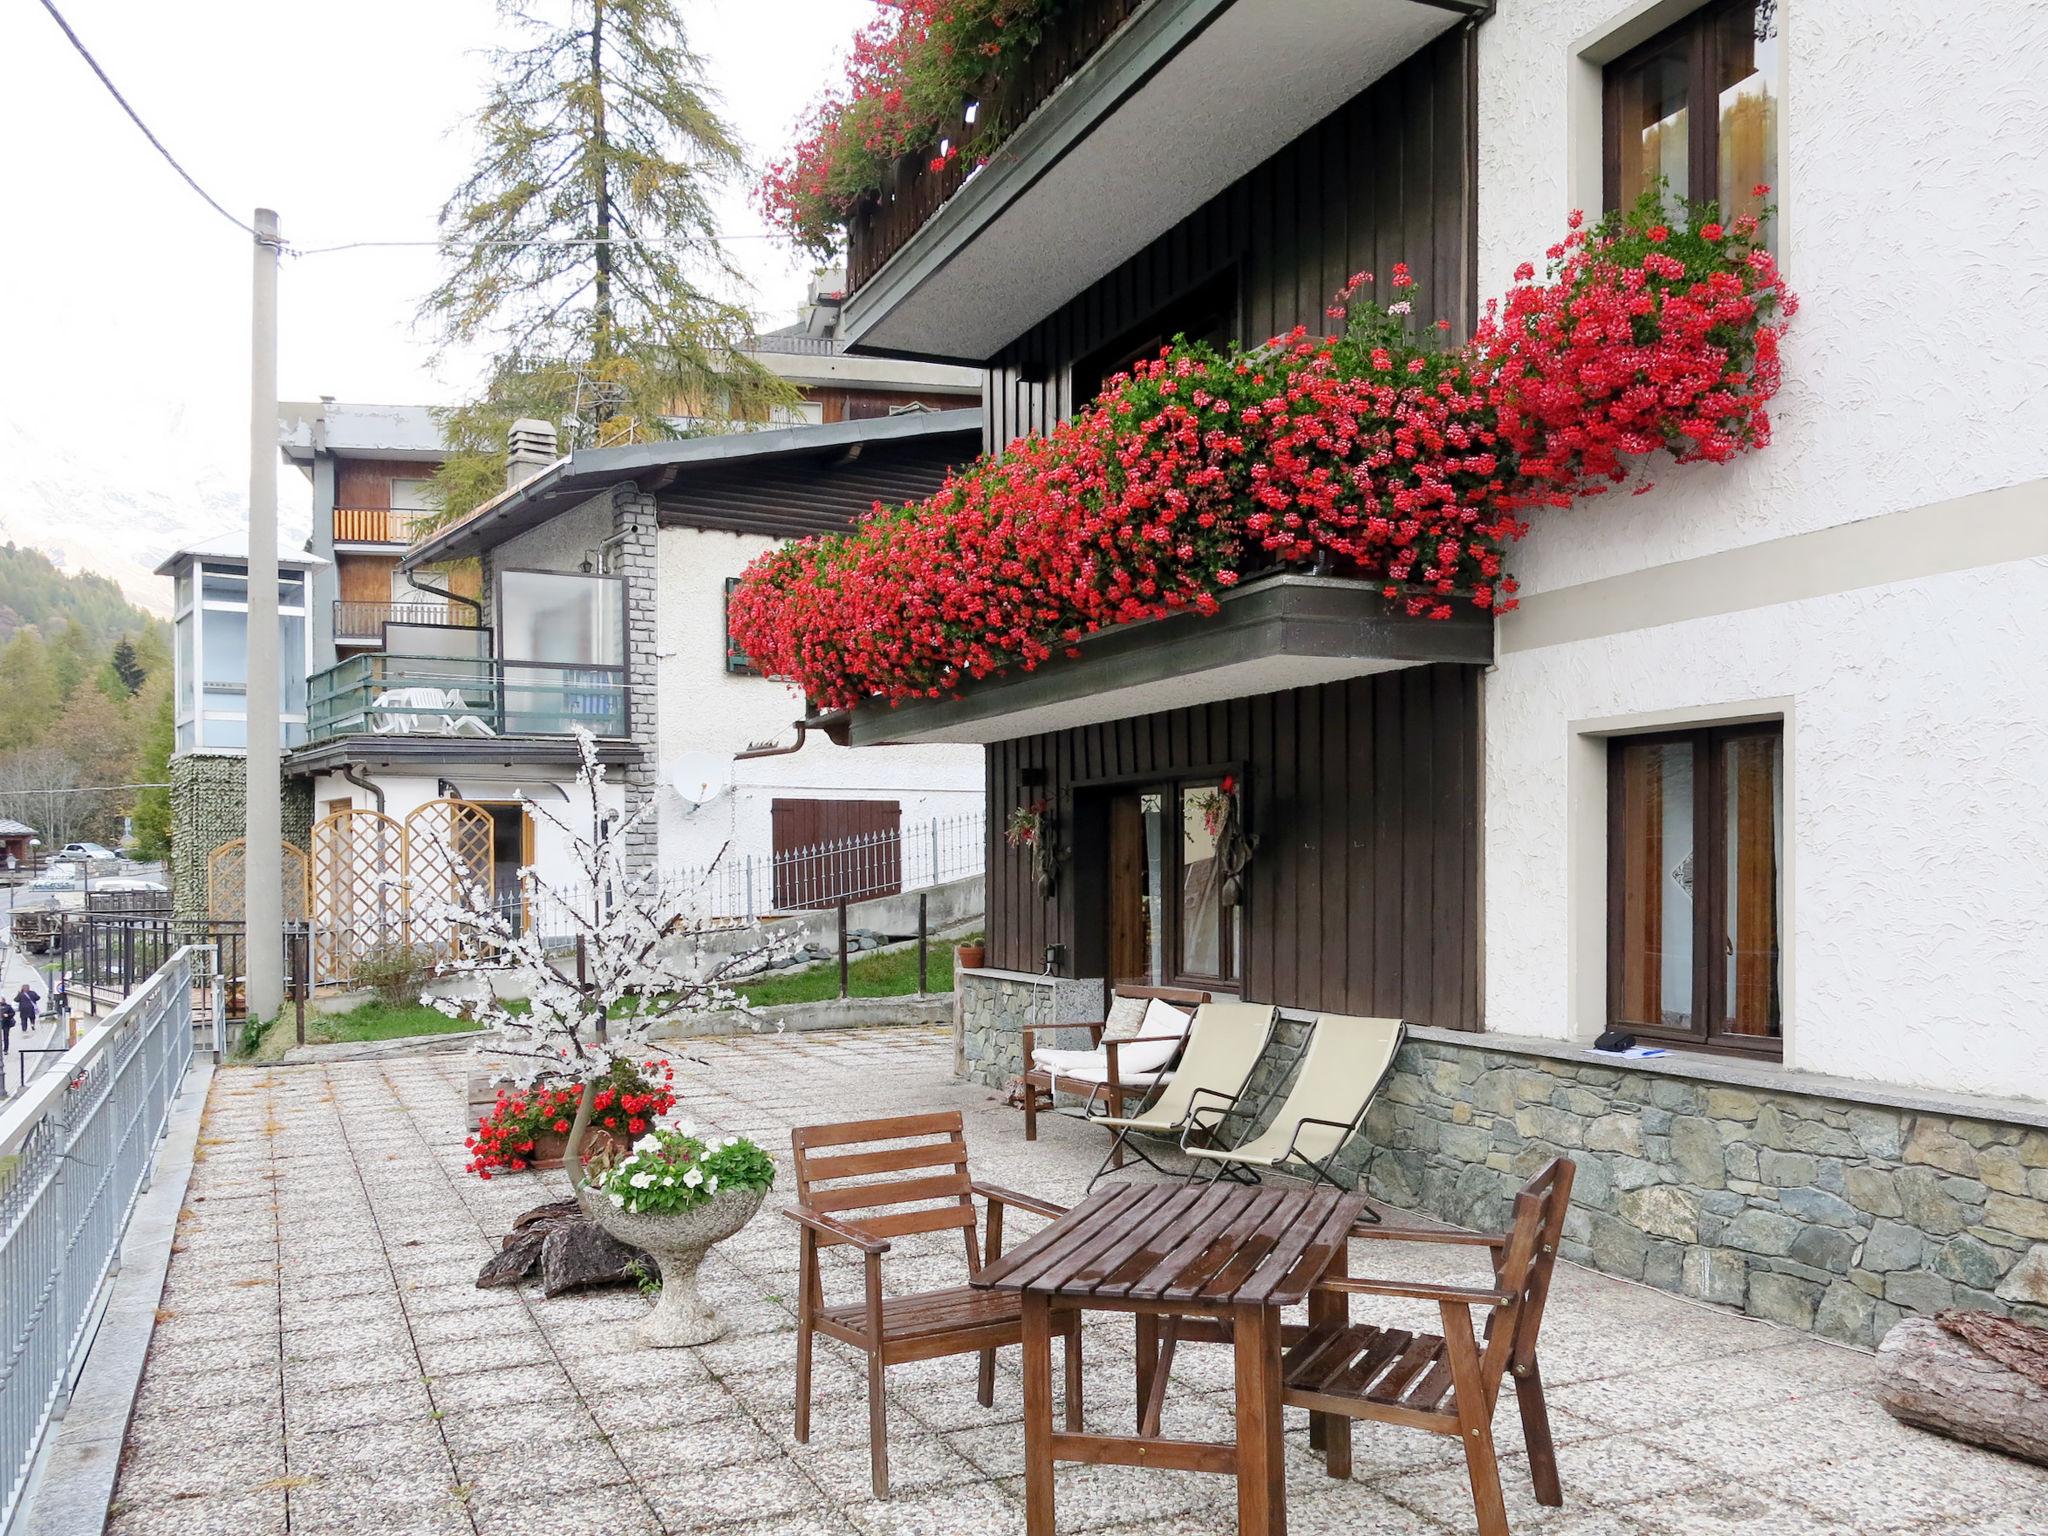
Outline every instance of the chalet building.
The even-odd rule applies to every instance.
[[[575,889],[573,804],[581,730],[597,738],[611,815],[654,801],[637,834],[637,857],[679,876],[719,866],[700,891],[717,916],[737,916],[895,891],[979,868],[981,753],[951,746],[862,755],[792,729],[804,706],[787,686],[758,675],[725,635],[725,597],[753,555],[792,535],[844,527],[877,500],[922,497],[980,446],[979,372],[947,364],[847,358],[836,337],[836,282],[822,274],[794,327],[757,338],[755,355],[799,392],[783,423],[638,447],[560,452],[553,425],[522,422],[510,445],[507,492],[458,525],[429,534],[427,485],[446,449],[430,409],[324,400],[282,406],[279,450],[312,484],[313,528],[305,549],[279,554],[287,917],[312,922],[315,980],[342,979],[353,956],[398,932],[391,914],[481,883],[516,925],[567,922],[521,893],[519,871],[531,867],[557,889]],[[177,590],[176,907],[182,915],[240,918],[247,541],[232,535],[175,552],[160,568]]]
[[[1080,657],[966,686],[960,698],[860,707],[831,725],[855,745],[983,746],[990,833],[987,968],[961,977],[969,1070],[994,1086],[1017,1072],[1018,1026],[1097,1017],[1110,982],[1166,983],[1279,1004],[1298,1035],[1320,1010],[1405,1017],[1410,1040],[1352,1158],[1376,1193],[1466,1224],[1499,1225],[1514,1185],[1560,1148],[1580,1159],[1569,1257],[1865,1345],[1904,1313],[1966,1303],[2048,1320],[2048,827],[2039,796],[2048,769],[2048,437],[2048,290],[2028,278],[2040,236],[2014,176],[2048,177],[2038,136],[2005,137],[1994,103],[2041,105],[2040,46],[2013,46],[2011,9],[1979,6],[1871,39],[1813,0],[1097,0],[1067,8],[1021,81],[1029,113],[979,170],[922,148],[852,218],[839,334],[852,351],[981,367],[987,449],[1055,424],[1171,336],[1246,341],[1336,325],[1324,308],[1352,271],[1414,270],[1416,315],[1469,335],[1483,301],[1563,234],[1568,210],[1620,207],[1658,175],[1737,214],[1773,186],[1775,250],[1804,305],[1786,340],[1774,444],[1729,465],[1661,466],[1655,488],[1541,513],[1513,556],[1521,603],[1499,619],[1409,620],[1369,585],[1313,574],[1275,574],[1230,591],[1215,617],[1179,616],[1088,636]],[[1254,844],[1242,901],[1226,904],[1200,805],[1229,777]],[[1052,878],[1000,835],[1009,814],[1042,805]],[[1611,1028],[1665,1054],[1622,1058],[1590,1049]]]

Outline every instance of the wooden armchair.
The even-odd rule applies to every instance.
[[[953,1111],[797,1128],[792,1132],[798,1206],[784,1211],[801,1229],[794,1438],[808,1442],[814,1335],[821,1332],[866,1354],[872,1483],[877,1498],[888,1494],[884,1373],[891,1364],[968,1353],[980,1354],[979,1402],[992,1406],[996,1349],[1022,1342],[1020,1293],[957,1287],[897,1297],[882,1294],[881,1261],[895,1236],[960,1229],[970,1275],[1001,1255],[1006,1206],[1053,1218],[1066,1209],[1033,1197],[973,1182],[968,1172],[961,1114]],[[864,1270],[863,1296],[855,1302],[825,1304],[819,1250],[844,1244],[861,1251]],[[1078,1312],[1054,1312],[1051,1330],[1066,1339],[1067,1427],[1078,1431],[1082,1407],[1081,1348]],[[984,1244],[977,1245],[976,1194],[988,1204]]]
[[[1283,1356],[1284,1402],[1311,1412],[1311,1442],[1324,1450],[1329,1475],[1347,1479],[1351,1469],[1351,1419],[1372,1419],[1456,1437],[1463,1446],[1481,1536],[1507,1536],[1508,1528],[1492,1434],[1493,1414],[1504,1375],[1512,1371],[1537,1502],[1561,1506],[1562,1496],[1536,1355],[1537,1340],[1575,1170],[1573,1162],[1555,1158],[1526,1183],[1515,1199],[1512,1228],[1503,1234],[1426,1231],[1360,1224],[1353,1238],[1468,1245],[1486,1248],[1494,1275],[1491,1285],[1473,1287],[1329,1276],[1310,1297],[1310,1326]],[[1352,1294],[1411,1298],[1438,1303],[1442,1335],[1349,1323],[1347,1298]],[[1475,1305],[1491,1308],[1483,1333],[1475,1337],[1471,1313]]]
[[[1017,1084],[1025,1119],[1025,1140],[1036,1141],[1038,1110],[1052,1108],[1054,1073],[1035,1064],[1038,1034],[1076,1028],[1087,1030],[1090,1048],[1101,1052],[1105,1059],[1103,1080],[1097,1084],[1074,1074],[1057,1074],[1077,1088],[1086,1081],[1091,1089],[1090,1099],[1105,1104],[1110,1114],[1122,1114],[1129,1105],[1142,1102],[1160,1080],[1161,1072],[1125,1075],[1118,1060],[1121,1049],[1130,1045],[1158,1043],[1146,1038],[1104,1039],[1109,1019],[1101,1021],[1040,1026],[1021,1030],[1022,1071]],[[1155,998],[1181,1008],[1192,1008],[1211,1000],[1209,992],[1185,988],[1120,985],[1112,991],[1112,1007],[1117,999],[1143,1004]],[[1123,1152],[1120,1142],[1113,1150],[1113,1167],[1123,1167]]]

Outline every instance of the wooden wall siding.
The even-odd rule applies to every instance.
[[[985,370],[985,442],[996,448],[1027,432],[1045,430],[1074,411],[1068,365],[1128,331],[1203,281],[1234,266],[1238,274],[1240,341],[1259,341],[1303,324],[1319,334],[1335,328],[1324,309],[1352,271],[1370,270],[1383,303],[1395,298],[1388,284],[1393,263],[1406,260],[1417,278],[1416,323],[1448,318],[1460,339],[1476,319],[1473,145],[1474,46],[1470,29],[1462,28],[1429,45],[1004,349]]]
[[[396,478],[418,479],[430,476],[436,466],[428,463],[358,459],[344,459],[336,461],[336,507],[387,510],[391,507],[391,479]]]
[[[1164,776],[1191,768],[1228,767],[1243,776],[1249,830],[1260,836],[1243,921],[1243,984],[1247,999],[1307,1009],[1399,1016],[1444,1028],[1478,1028],[1479,672],[1445,664],[1234,700],[1000,743],[989,747],[988,964],[1005,969],[1039,971],[1048,943],[1068,945],[1070,974],[1097,974],[1105,938],[1100,907],[1107,826],[1088,821],[1089,781]],[[1038,896],[1027,858],[1005,844],[1001,830],[1011,808],[1042,795],[1059,810],[1059,841],[1068,848],[1052,901]],[[1023,788],[1020,773],[1043,769],[1045,788]]]

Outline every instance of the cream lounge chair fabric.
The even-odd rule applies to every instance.
[[[1113,1131],[1112,1149],[1094,1178],[1099,1179],[1119,1150],[1127,1146],[1157,1170],[1159,1166],[1128,1140],[1134,1134],[1168,1137],[1181,1136],[1197,1124],[1193,1117],[1198,1103],[1234,1102],[1242,1093],[1272,1033],[1277,1014],[1271,1005],[1210,1001],[1197,1007],[1178,1065],[1153,1096],[1132,1115],[1091,1115],[1090,1120]]]
[[[1209,1165],[1211,1176],[1254,1177],[1259,1169],[1284,1170],[1337,1183],[1327,1164],[1358,1126],[1391,1069],[1406,1030],[1402,1019],[1325,1014],[1317,1016],[1310,1042],[1288,1095],[1265,1129],[1237,1147],[1227,1149],[1190,1144],[1191,1134],[1214,1128],[1233,1105],[1208,1096],[1193,1110],[1189,1127],[1183,1133],[1183,1151]]]

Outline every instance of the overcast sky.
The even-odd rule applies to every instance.
[[[0,246],[0,483],[17,489],[0,507],[0,529],[20,541],[64,546],[63,510],[20,499],[26,483],[62,505],[105,491],[110,507],[153,506],[198,533],[221,525],[223,497],[245,498],[250,241],[192,194],[128,121],[35,0],[16,0],[6,10],[6,84],[0,95],[9,237]],[[287,241],[306,247],[356,240],[425,240],[470,156],[463,123],[480,103],[497,19],[493,0],[183,0],[58,0],[59,7],[145,120],[201,183],[238,216],[260,203],[278,210]],[[416,303],[437,277],[433,250],[421,248],[286,258],[281,282],[280,396],[433,403],[455,400],[474,382],[471,358],[433,367],[431,340],[411,325]],[[866,0],[678,0],[693,40],[756,162],[781,151],[793,122],[843,56],[849,37],[874,11]],[[740,186],[724,197],[724,224],[764,325],[792,320],[811,265],[769,238]],[[121,516],[111,536],[163,543],[154,515]],[[286,517],[306,519],[306,485],[295,472],[279,479]],[[80,508],[81,527],[98,524],[100,508]],[[72,565],[96,558],[72,545]]]

